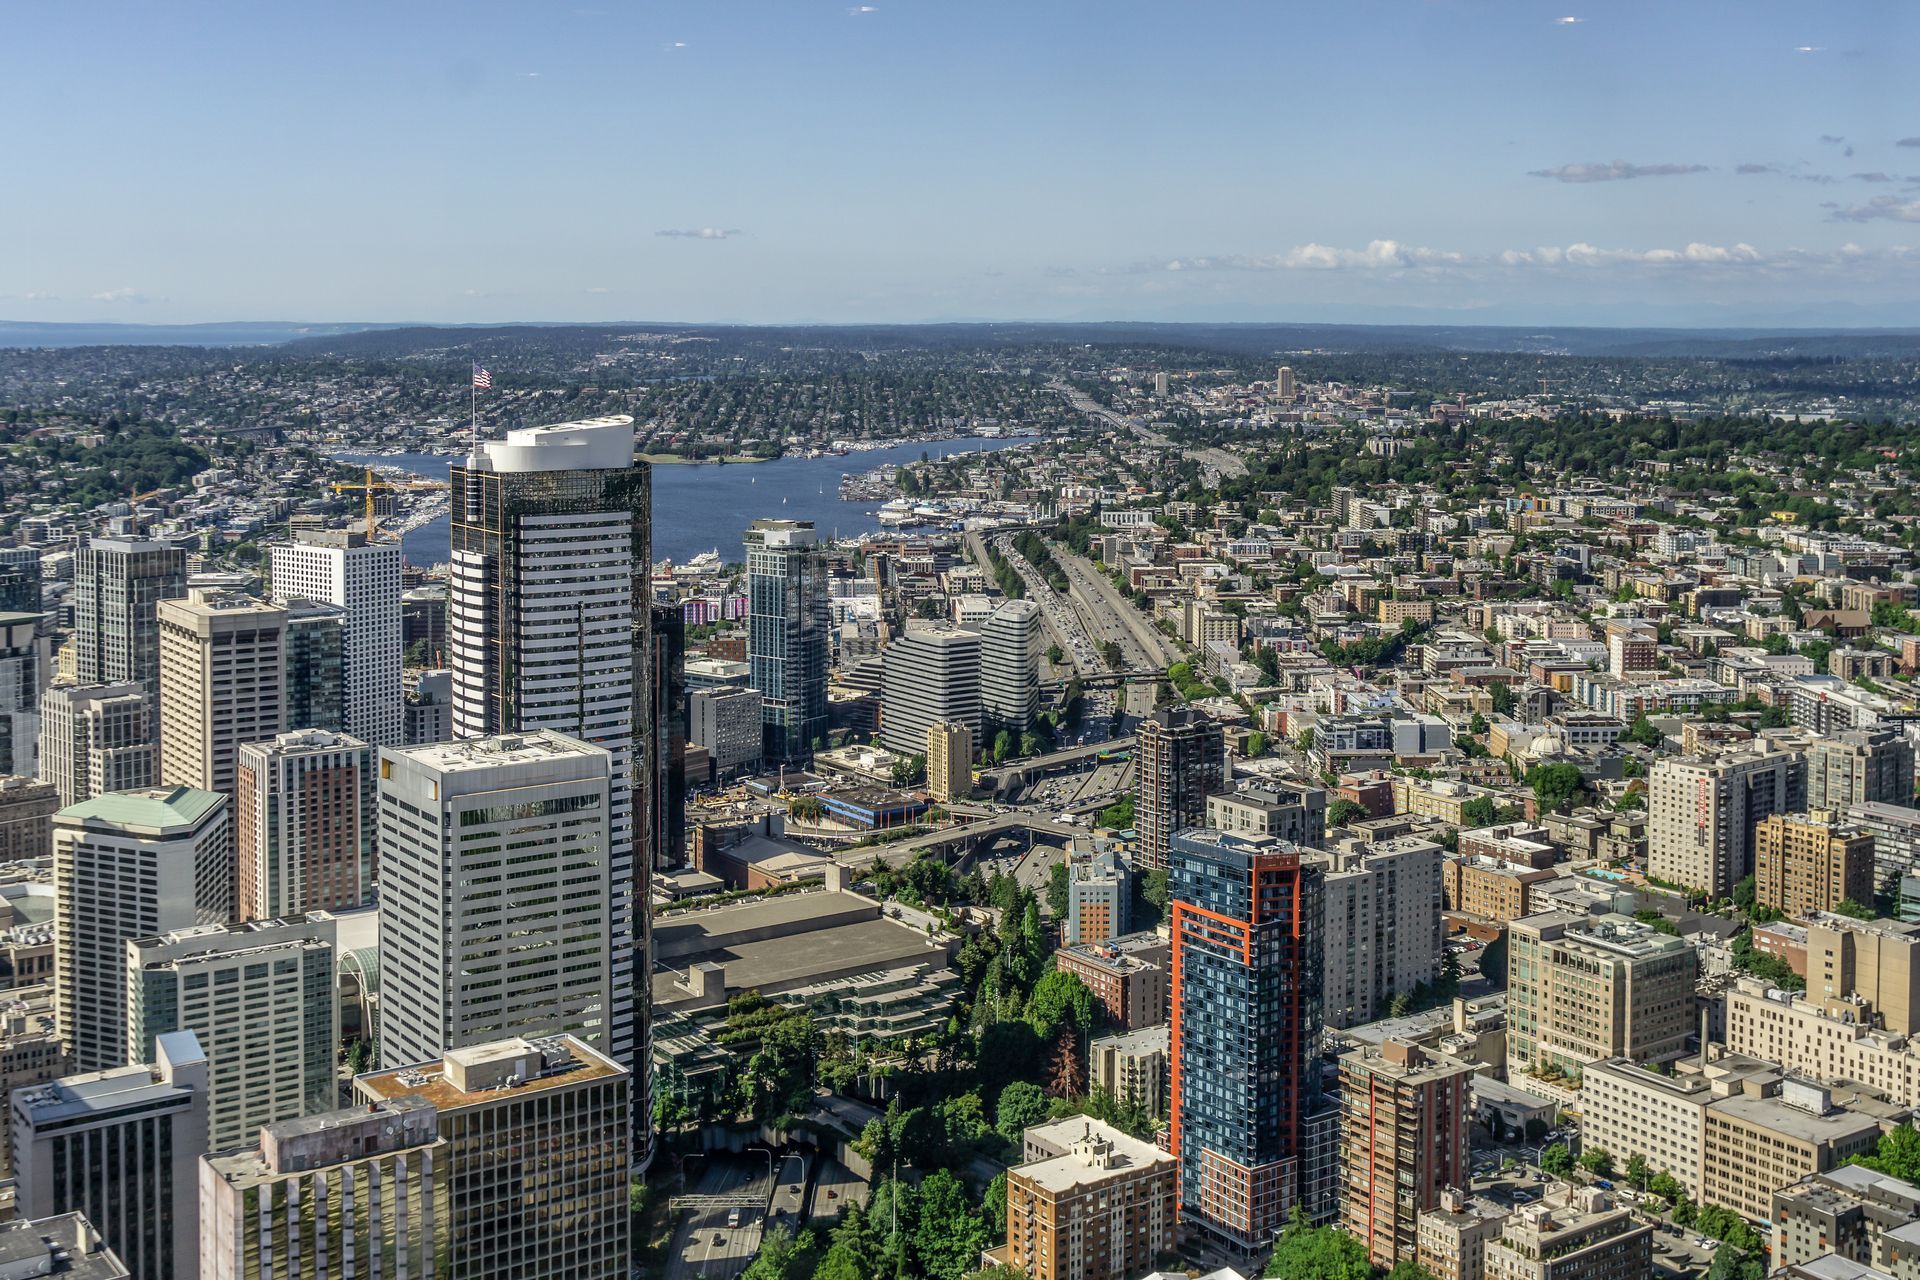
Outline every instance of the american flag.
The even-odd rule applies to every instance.
[[[472,366],[472,386],[476,389],[490,389],[492,384],[490,371],[475,362]]]

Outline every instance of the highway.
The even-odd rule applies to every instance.
[[[1076,670],[1084,674],[1110,670],[1100,652],[1100,644],[1081,613],[1068,598],[1062,597],[1030,562],[1015,549],[1011,534],[1002,534],[995,537],[995,547],[1014,569],[1026,586],[1029,599],[1039,605],[1055,633],[1066,637],[1065,648]],[[1104,739],[1110,735],[1117,694],[1103,687],[1084,692],[1081,714],[1082,741]]]
[[[1002,544],[1001,549],[1029,589],[1029,596],[1041,607],[1044,623],[1053,644],[1059,645],[1068,660],[1067,664],[1075,673],[1084,674],[1100,669],[1096,661],[1089,665],[1065,628],[1052,599],[1053,595],[1044,582],[1039,582],[1044,594],[1034,592],[1032,583],[1038,576],[1027,563],[1007,546]],[[978,530],[968,530],[962,537],[970,558],[991,577],[994,570],[985,543]],[[1090,651],[1084,657],[1092,659]]]
[[[668,1249],[667,1280],[732,1280],[745,1269],[759,1249],[765,1208],[770,1190],[765,1154],[750,1152],[741,1158],[718,1153],[688,1159],[691,1173],[685,1194],[697,1203],[682,1210]],[[740,1216],[738,1226],[728,1226],[729,1216],[737,1206]]]
[[[1054,381],[1049,388],[1066,396],[1072,408],[1101,420],[1118,429],[1132,433],[1144,443],[1155,447],[1179,449],[1179,445],[1161,433],[1154,431],[1136,419],[1119,414],[1098,404],[1083,393],[1062,382]],[[1248,471],[1244,460],[1225,450],[1210,447],[1181,450],[1185,456],[1200,464],[1206,485],[1215,486],[1223,475],[1244,476]]]

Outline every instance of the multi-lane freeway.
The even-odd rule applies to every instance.
[[[759,1249],[771,1187],[765,1154],[732,1157],[716,1153],[688,1159],[688,1188],[681,1198],[680,1220],[669,1243],[667,1280],[732,1280],[744,1270]]]

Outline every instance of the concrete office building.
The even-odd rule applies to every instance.
[[[41,708],[41,744],[39,777],[55,786],[62,805],[76,804],[95,795],[152,786],[158,769],[154,698],[137,682],[107,685],[54,685],[44,693]]]
[[[1666,1061],[1683,1055],[1694,1027],[1697,956],[1690,943],[1620,915],[1587,917],[1565,912],[1550,912],[1519,919],[1509,924],[1508,1061],[1526,1069],[1553,1064],[1576,1076],[1588,1062],[1621,1056],[1639,1062]]]
[[[642,1164],[650,1156],[644,1047],[648,1041],[645,984],[650,873],[661,834],[651,830],[653,762],[636,753],[650,753],[653,737],[644,722],[651,704],[651,612],[644,600],[650,564],[651,472],[634,460],[632,419],[623,415],[509,431],[504,440],[479,442],[465,464],[451,468],[452,569],[448,664],[454,674],[454,733],[461,738],[546,730],[572,735],[611,754],[605,944],[612,961],[612,998],[603,1048],[634,1074],[633,1088]],[[418,1057],[432,1057],[443,1046],[422,1044]]]
[[[1807,748],[1808,783],[1807,807],[1814,810],[1841,810],[1856,804],[1881,803],[1906,806],[1913,803],[1915,792],[1915,746],[1896,726],[1844,731],[1831,737],[1816,738]]]
[[[401,745],[403,738],[401,687],[401,547],[398,542],[370,543],[363,529],[295,529],[292,542],[271,548],[274,598],[283,603],[296,598],[325,602],[347,610],[342,625],[342,671],[345,688],[353,692],[345,704],[344,731],[374,746]]]
[[[760,518],[752,523],[744,535],[748,605],[748,683],[763,696],[764,754],[769,760],[792,762],[810,759],[816,742],[825,738],[828,727],[827,685],[830,627],[827,561],[811,522]]]
[[[1144,1273],[1157,1257],[1172,1250],[1176,1239],[1175,1160],[1166,1153],[1097,1120],[1075,1118],[1046,1128],[1071,1130],[1064,1153],[1026,1161],[1006,1170],[1008,1244],[994,1254],[1033,1280],[1110,1280]]]
[[[1005,728],[1019,735],[1031,727],[1038,709],[1040,663],[1044,650],[1041,609],[1029,600],[1010,600],[996,608],[981,627],[981,704],[983,719],[996,730]]]
[[[1863,829],[1842,824],[1832,812],[1816,811],[1805,814],[1773,814],[1757,825],[1755,833],[1755,902],[1793,918],[1836,909],[1844,902],[1865,905],[1874,901],[1873,836]]]
[[[285,728],[285,637],[287,611],[236,593],[194,589],[185,600],[162,601],[158,606],[161,661],[160,700],[160,782],[233,794],[239,745],[273,738]]]
[[[1347,1052],[1339,1060],[1341,1085],[1342,1225],[1365,1246],[1374,1266],[1390,1270],[1396,1262],[1417,1257],[1419,1214],[1439,1206],[1444,1187],[1471,1185],[1468,1126],[1473,1107],[1469,1087],[1473,1066],[1390,1038],[1378,1047]]]
[[[373,749],[354,737],[320,730],[300,730],[240,747],[237,760],[234,823],[237,872],[234,915],[237,920],[274,919],[316,911],[348,911],[373,902],[375,806]]]
[[[438,1134],[439,1109],[422,1096],[404,1095],[361,1106],[277,1122],[261,1128],[256,1144],[206,1157],[199,1164],[201,1280],[380,1280],[434,1276],[447,1244],[444,1215],[447,1141]]]
[[[29,777],[0,777],[0,863],[44,858],[50,856],[52,845],[52,816],[62,806],[56,789],[52,784]]]
[[[1169,1148],[1179,1163],[1178,1208],[1186,1227],[1244,1250],[1263,1249],[1282,1228],[1307,1179],[1306,1119],[1320,1109],[1319,1073],[1313,1067],[1320,1028],[1322,869],[1303,858],[1296,847],[1196,828],[1173,836],[1168,860],[1172,942],[1172,1008]]]
[[[381,1062],[392,1068],[511,1035],[573,1034],[604,1046],[613,1041],[616,994],[609,901],[610,753],[577,739],[545,731],[383,751],[378,794],[381,883]]]
[[[1089,1045],[1089,1087],[1104,1090],[1117,1101],[1138,1106],[1149,1116],[1160,1116],[1166,1113],[1166,1083],[1170,1046],[1170,1028],[1163,1023],[1094,1040]]]
[[[948,804],[968,798],[972,792],[972,732],[966,724],[955,722],[939,722],[928,728],[924,744],[928,798],[939,804]]]
[[[763,745],[763,715],[761,694],[746,686],[726,685],[713,688],[696,690],[689,695],[689,737],[692,742],[707,749],[716,779],[725,780],[756,772],[761,766]]]
[[[194,1166],[207,1146],[207,1063],[191,1032],[161,1037],[153,1063],[72,1076],[41,1086],[17,1091],[10,1100],[16,1168],[16,1208],[21,1217],[35,1219],[76,1211],[85,1214],[136,1280],[168,1280],[196,1274],[198,1253],[198,1189]]]
[[[1409,836],[1370,843],[1360,851],[1317,856],[1324,866],[1324,947],[1322,1012],[1328,1027],[1361,1025],[1384,1016],[1394,995],[1437,982],[1443,950],[1442,847],[1431,841]]]
[[[1206,821],[1207,797],[1224,789],[1227,777],[1223,728],[1215,721],[1187,708],[1161,708],[1138,726],[1135,755],[1138,778],[1135,825],[1138,836],[1134,858],[1142,871],[1167,868],[1172,835],[1183,828],[1200,826]]]
[[[91,538],[73,553],[74,590],[75,678],[82,685],[140,684],[150,692],[157,692],[160,669],[160,648],[157,604],[186,594],[186,554],[182,550],[164,542],[134,538]]]
[[[980,689],[981,640],[978,631],[942,624],[911,631],[893,641],[883,653],[881,742],[889,750],[908,757],[925,752],[928,732],[937,723],[959,723],[976,732],[981,724]]]
[[[1805,760],[1795,751],[1761,751],[1733,755],[1658,759],[1651,770],[1648,800],[1648,870],[1654,878],[1705,891],[1712,897],[1730,897],[1736,884],[1753,870],[1753,831],[1759,822],[1771,815],[1805,809]]]
[[[335,923],[331,915],[320,913],[291,919],[193,927],[127,942],[128,1062],[148,1060],[156,1039],[178,1031],[193,1032],[208,1062],[208,1128],[211,1150],[244,1144],[263,1124],[333,1109],[338,1098],[335,1070],[339,1040]]]
[[[1583,1146],[1644,1156],[1650,1169],[1670,1173],[1697,1202],[1701,1194],[1702,1140],[1706,1107],[1719,1096],[1708,1077],[1699,1074],[1673,1075],[1658,1072],[1624,1058],[1611,1058],[1586,1065],[1582,1072],[1581,1113]]]
[[[174,930],[228,919],[231,869],[226,798],[215,793],[176,787],[112,793],[61,810],[54,818],[55,1007],[59,1028],[77,1069],[102,1070],[127,1062],[126,942]]]
[[[1205,826],[1215,829],[1256,838],[1272,838],[1315,849],[1325,844],[1327,795],[1324,789],[1306,783],[1265,781],[1247,784],[1206,797]]]
[[[338,733],[345,731],[349,686],[345,665],[345,632],[347,611],[338,605],[296,598],[283,602],[287,611],[285,723],[288,730],[312,729]]]
[[[16,1219],[0,1224],[0,1258],[6,1261],[13,1276],[53,1276],[73,1280],[128,1280],[132,1273],[82,1213],[74,1212],[34,1220]]]
[[[1888,920],[1863,921],[1832,913],[1817,913],[1807,917],[1807,994],[1811,999],[1833,1005],[1848,1003],[1857,1021],[1906,1036],[1920,1031],[1920,927]]]
[[[35,613],[0,612],[0,774],[33,775],[38,768],[42,697],[52,678],[50,646],[37,634],[43,615]]]
[[[1485,1246],[1485,1280],[1643,1280],[1652,1275],[1652,1227],[1641,1223],[1628,1208],[1615,1206],[1605,1191],[1597,1188],[1560,1185],[1537,1202],[1517,1208],[1506,1220],[1499,1235]]]
[[[1770,1220],[1774,1192],[1812,1174],[1827,1172],[1876,1147],[1881,1134],[1908,1118],[1909,1110],[1860,1085],[1831,1085],[1790,1077],[1750,1079],[1740,1093],[1715,1102],[1706,1109],[1702,1137],[1702,1192],[1705,1202],[1729,1208],[1758,1223]]]
[[[439,1210],[446,1237],[439,1265],[452,1277],[512,1276],[521,1280],[629,1280],[628,1193],[633,1155],[630,1077],[621,1064],[570,1035],[532,1040],[512,1038],[449,1051],[439,1059],[360,1076],[354,1084],[360,1100],[376,1105],[415,1095],[436,1108],[446,1174]]]

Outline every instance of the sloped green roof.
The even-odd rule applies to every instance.
[[[158,833],[197,825],[216,807],[223,803],[226,797],[219,793],[181,786],[165,786],[102,794],[63,809],[56,815],[56,821],[102,823],[142,832]]]

